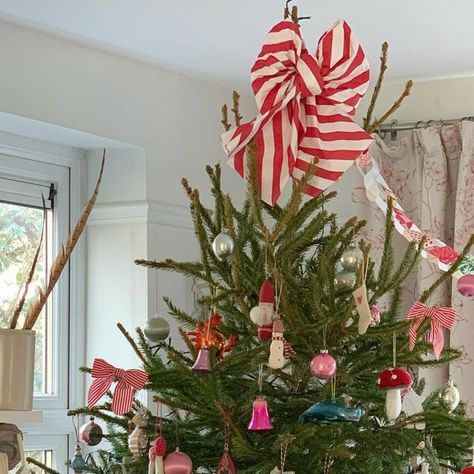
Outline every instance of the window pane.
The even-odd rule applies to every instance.
[[[21,295],[24,280],[27,276],[40,240],[43,221],[43,210],[16,204],[0,202],[0,326],[4,328],[9,327],[9,322]],[[49,356],[50,337],[48,337],[50,318],[46,307],[34,328],[36,332],[36,347],[34,385],[35,392],[44,394],[50,392],[49,381],[47,370],[47,360]],[[39,287],[43,285],[47,269],[47,260],[49,241],[49,222],[51,218],[51,211],[47,211],[48,217],[41,251],[32,283],[29,288],[25,304],[17,327],[21,327],[27,310]]]
[[[29,457],[52,469],[52,460],[53,454],[51,450],[33,450],[31,451],[25,451],[25,457]],[[43,471],[39,468],[36,467],[29,463],[29,467],[32,473],[42,473]]]

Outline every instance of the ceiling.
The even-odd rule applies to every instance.
[[[268,29],[281,18],[284,1],[276,0],[19,0],[0,0],[0,17],[140,58],[189,75],[237,86],[248,84],[248,72],[260,48],[261,41]],[[378,66],[379,45],[386,39],[390,45],[390,66],[388,77],[391,82],[412,79],[424,79],[474,75],[474,30],[472,26],[474,15],[474,0],[445,1],[437,0],[341,0],[335,1],[299,0],[300,15],[311,15],[311,19],[302,24],[303,35],[309,50],[313,49],[320,34],[338,18],[348,19],[369,57],[374,71]]]

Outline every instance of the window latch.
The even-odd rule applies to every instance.
[[[51,183],[49,188],[49,192],[48,199],[50,201],[51,209],[54,209],[54,199],[57,193],[57,191],[55,188],[54,183]]]

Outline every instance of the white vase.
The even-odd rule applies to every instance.
[[[32,411],[33,391],[34,364],[35,346],[35,332],[30,330],[8,329],[0,329],[0,411],[4,410],[13,411]]]

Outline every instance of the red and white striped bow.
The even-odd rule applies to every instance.
[[[420,302],[415,302],[412,306],[408,313],[407,319],[412,321],[409,330],[409,335],[410,341],[409,346],[410,350],[414,349],[416,343],[418,330],[423,323],[427,318],[431,318],[431,327],[425,339],[433,344],[433,349],[436,359],[440,359],[439,358],[444,346],[444,328],[451,330],[456,319],[456,313],[454,309],[449,307],[430,307]]]
[[[222,134],[222,143],[229,157],[229,164],[243,177],[247,175],[246,146],[253,138],[257,149],[257,164],[261,197],[266,203],[275,204],[290,176],[296,180],[300,179],[311,164],[317,160],[316,170],[305,192],[311,196],[317,196],[340,177],[360,154],[367,150],[373,139],[351,119],[356,107],[369,86],[370,72],[364,51],[354,38],[350,26],[344,21],[339,21],[323,34],[318,44],[316,56],[311,55],[306,48],[301,36],[299,27],[290,21],[282,21],[273,27],[266,38],[262,49],[252,70],[252,84],[260,114],[252,121]]]
[[[96,358],[93,363],[91,374],[94,379],[88,391],[88,407],[91,408],[106,394],[114,381],[118,382],[113,393],[112,410],[115,414],[120,415],[127,413],[131,410],[134,396],[137,391],[143,388],[148,379],[148,375],[145,371],[137,369],[132,369],[126,370],[114,367],[103,359]]]

